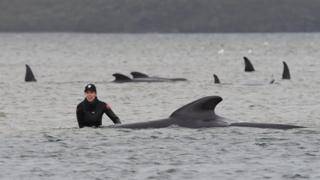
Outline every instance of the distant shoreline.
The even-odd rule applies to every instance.
[[[197,34],[220,34],[218,35],[224,34],[226,35],[231,34],[229,35],[236,34],[284,34],[313,34],[320,33],[320,31],[304,32],[90,32],[70,31],[0,31],[0,34],[109,34],[122,35],[128,34],[128,35],[132,34],[143,35],[151,34],[149,35],[156,34],[166,35],[175,34],[179,34],[183,35],[184,34],[188,35]]]
[[[2,0],[0,3],[1,8],[0,15],[0,32],[70,32],[93,33],[254,33],[273,32],[277,33],[282,32],[320,32],[320,0],[211,0],[113,0],[27,0],[23,1],[19,0]]]

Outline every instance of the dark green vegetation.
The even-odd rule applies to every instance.
[[[64,31],[87,32],[311,32],[320,30],[320,0],[0,0],[0,31]]]

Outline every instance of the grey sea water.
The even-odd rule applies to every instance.
[[[320,33],[310,34],[105,34],[33,33],[28,34],[2,33],[0,37],[0,173],[0,179],[320,179],[320,90],[320,50]],[[139,122],[164,118],[183,105],[204,96],[218,95],[225,99],[216,107],[216,113],[235,122],[245,121],[251,122],[282,123],[306,126],[309,128],[283,131],[279,130],[234,127],[226,128],[189,129],[174,126],[170,128],[137,130],[102,128],[94,129],[90,128],[78,129],[75,114],[75,107],[83,98],[83,87],[90,82],[96,83],[98,90],[98,97],[110,104],[123,123]],[[188,78],[189,82],[164,83],[114,84],[112,74],[116,72],[128,74],[132,71],[141,71],[151,75]],[[39,82],[24,83],[25,64],[30,64]],[[292,80],[288,81],[281,80],[282,61],[286,61],[290,67]],[[250,57],[257,71],[252,73],[244,73],[243,56]],[[214,85],[212,73],[217,74],[225,85]],[[111,121],[105,116],[102,124],[106,126],[111,125]],[[273,78],[277,80],[275,84],[267,84]]]

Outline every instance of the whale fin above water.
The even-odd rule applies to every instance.
[[[120,73],[114,73],[113,75],[115,78],[114,82],[129,82],[133,80],[127,76]]]
[[[207,96],[192,102],[180,108],[172,113],[169,118],[151,121],[141,122],[129,124],[121,124],[112,126],[112,127],[119,128],[144,129],[142,128],[162,128],[167,127],[171,125],[177,125],[182,127],[193,128],[216,127],[224,127],[228,126],[228,123],[224,122],[224,118],[218,117],[220,116],[215,115],[214,110],[217,104],[222,101],[222,98],[218,96]]]
[[[269,82],[269,84],[274,84],[275,83],[275,79],[271,79]]]
[[[285,61],[283,61],[283,68],[282,79],[291,79],[289,68]]]
[[[130,73],[133,77],[134,78],[148,78],[149,76],[147,74],[135,71]]]
[[[183,106],[172,113],[169,118],[151,121],[127,124],[122,124],[111,126],[115,128],[129,128],[133,129],[154,128],[162,128],[167,127],[171,125],[177,125],[182,127],[193,128],[225,127],[232,126],[245,127],[264,128],[273,129],[282,129],[284,130],[296,128],[305,128],[301,126],[283,124],[259,123],[242,122],[236,123],[232,123],[230,124],[226,122],[227,119],[219,116],[215,114],[215,108],[223,99],[219,96],[208,96],[199,99]]]
[[[189,118],[201,119],[204,117],[209,118],[214,116],[215,114],[215,108],[222,100],[223,99],[219,96],[206,96],[208,97],[204,97],[185,105],[173,112],[170,116],[170,118],[176,118],[181,117],[191,119]]]
[[[213,74],[214,80],[215,85],[216,84],[220,84],[221,83],[217,75],[215,74]]]
[[[25,65],[26,67],[25,82],[36,82],[37,81],[29,65],[25,64],[27,65]]]
[[[255,70],[251,62],[247,57],[243,57],[245,65],[245,72],[251,72],[255,71]]]

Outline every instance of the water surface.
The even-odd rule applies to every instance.
[[[0,35],[0,93],[1,97],[0,112],[0,161],[1,179],[198,179],[319,179],[320,157],[319,118],[320,98],[319,61],[320,34],[131,34],[54,34],[40,33],[22,34],[6,33]],[[224,99],[216,109],[217,114],[229,118],[231,122],[247,121],[252,122],[282,123],[306,126],[310,128],[285,131],[235,127],[227,128],[190,129],[177,127],[160,129],[132,130],[103,128],[95,129],[90,128],[78,129],[75,114],[75,107],[83,98],[83,88],[89,81],[97,84],[99,98],[111,104],[114,110],[123,123],[140,122],[168,117],[172,112],[181,106],[204,96],[219,95]],[[189,82],[121,84],[111,83],[114,71],[128,74],[132,71],[141,71],[151,75],[188,78]],[[30,64],[39,82],[24,83],[25,64]],[[253,73],[243,73],[243,56],[250,57],[257,71]],[[288,81],[281,80],[282,61],[286,61],[290,67],[292,80]],[[226,85],[214,85],[212,73],[217,74]],[[103,121],[104,126],[110,125],[111,121],[106,116]],[[277,82],[271,85],[267,83],[274,78]]]

